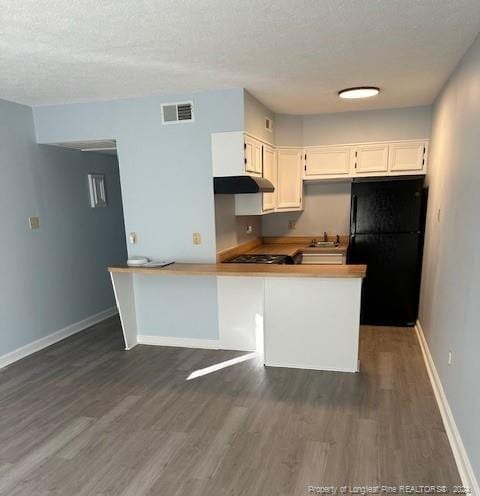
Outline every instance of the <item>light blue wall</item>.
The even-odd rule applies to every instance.
[[[105,265],[112,260],[122,260],[126,254],[119,178],[116,158],[94,154],[86,155],[79,152],[39,145],[35,143],[32,108],[0,100],[0,230],[1,234],[0,255],[2,266],[0,281],[0,356],[67,326],[113,306],[114,298]],[[89,202],[87,176],[89,172],[105,173],[109,206],[103,209],[90,209]],[[29,230],[27,220],[29,216],[40,216],[40,230]]]
[[[296,116],[280,114],[275,114],[276,144],[280,146],[315,146],[350,143],[419,139],[430,138],[431,128],[432,106],[427,106],[345,112]]]
[[[275,130],[276,128],[274,120],[274,113],[247,91],[244,91],[244,98],[245,120],[245,131],[260,139],[261,139],[269,143],[275,144]],[[272,131],[265,130],[265,116],[271,119],[273,124]]]
[[[480,347],[480,125],[480,36],[463,58],[435,103],[429,163],[428,180],[430,185],[420,309],[420,321],[456,422],[477,477],[480,481],[480,397],[479,392],[480,362],[478,358]],[[448,351],[453,353],[452,365],[448,365]]]
[[[211,132],[244,130],[244,97],[243,88],[192,94],[180,94],[138,99],[34,108],[34,115],[38,142],[46,143],[88,139],[113,138],[117,140],[126,232],[137,232],[138,244],[128,246],[129,254],[191,262],[214,262],[216,254],[214,205],[211,156]],[[136,277],[135,288],[139,329],[142,334],[215,339],[218,335],[216,283],[214,279],[202,279],[195,283],[185,277],[182,281],[156,277],[155,281]],[[170,125],[161,125],[161,104],[188,100],[194,101],[195,122]],[[192,232],[201,232],[202,244],[197,246],[192,243]]]

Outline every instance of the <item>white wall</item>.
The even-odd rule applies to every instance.
[[[304,146],[346,143],[397,140],[424,138],[429,138],[431,126],[431,107],[418,107],[341,113],[305,116],[304,121]]]
[[[234,195],[215,195],[215,212],[216,234],[217,252],[219,252],[238,245],[252,240],[262,235],[261,228],[261,216],[235,216],[235,204]],[[252,233],[247,233],[247,226],[251,226],[253,230]]]
[[[165,95],[146,98],[40,107],[34,109],[37,137],[41,143],[109,138],[117,139],[126,231],[138,233],[138,244],[129,246],[129,255],[145,255],[153,258],[192,262],[215,262],[216,256],[215,223],[211,149],[211,132],[242,131],[244,127],[244,95],[243,88],[190,94]],[[150,335],[218,339],[217,291],[215,278],[200,278],[196,284],[188,278],[138,278],[134,281],[139,333]],[[195,122],[162,126],[161,103],[192,100],[195,108]],[[202,234],[202,244],[194,245],[191,238],[194,231]],[[193,320],[186,308],[201,309]]]
[[[227,249],[249,241],[262,235],[261,230],[261,218],[258,216],[235,216],[235,204],[233,195],[215,195],[215,221],[216,247],[217,253]],[[244,91],[244,130],[249,133],[263,140],[271,143],[275,143],[275,134],[265,129],[265,117],[274,118],[274,114],[247,91]],[[248,225],[252,226],[253,232],[249,234],[245,231]]]
[[[118,166],[116,157],[43,146],[35,143],[32,108],[0,100],[0,230],[1,234],[0,257],[2,264],[0,283],[0,357],[30,343],[112,307],[115,303],[109,275],[105,269],[108,264],[125,262],[126,248]],[[105,174],[108,204],[106,208],[94,209],[90,208],[87,175],[90,171]],[[29,230],[27,220],[28,216],[40,216],[40,230]]]
[[[276,145],[281,146],[311,146],[363,142],[429,138],[431,126],[431,114],[432,110],[430,106],[338,113],[295,116],[280,114],[275,114],[276,138]]]
[[[451,408],[477,477],[480,478],[480,397],[479,392],[480,362],[478,355],[480,347],[480,124],[480,39],[478,37],[456,69],[435,103],[428,177],[430,188],[419,320],[422,326]],[[451,366],[446,363],[449,350],[453,352],[453,362]],[[436,217],[440,209],[440,220]]]
[[[303,147],[304,121],[304,116],[300,115],[274,114],[274,125],[276,144],[283,146],[298,147]]]
[[[306,183],[304,198],[304,212],[297,212],[281,213],[264,216],[262,223],[262,231],[264,236],[308,236],[317,237],[325,232],[332,234],[349,234],[349,227],[351,182],[334,182],[332,183]],[[296,224],[295,229],[289,229],[288,225],[290,220],[294,220]]]
[[[268,117],[274,121],[274,113],[254,97],[247,91],[244,91],[244,104],[245,126],[245,131],[267,142],[274,144],[275,142],[275,122],[271,132],[265,129],[265,117]]]

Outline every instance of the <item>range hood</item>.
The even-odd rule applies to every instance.
[[[259,177],[246,176],[238,176],[216,177],[214,179],[214,194],[241,194],[258,193],[262,192],[269,193],[274,192],[274,186],[269,180]]]

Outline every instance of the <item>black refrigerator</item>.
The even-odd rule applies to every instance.
[[[351,264],[367,264],[367,274],[362,287],[361,323],[368,325],[412,326],[416,323],[418,309],[427,193],[423,185],[423,178],[405,178],[392,180],[359,180],[352,183],[351,200],[350,241],[347,261]]]

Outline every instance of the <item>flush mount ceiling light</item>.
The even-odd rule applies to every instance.
[[[380,89],[378,87],[368,86],[364,86],[362,87],[356,87],[343,89],[338,92],[338,97],[345,99],[356,99],[372,97],[377,95],[380,93]]]

